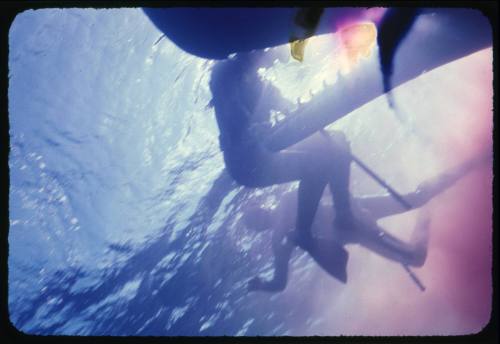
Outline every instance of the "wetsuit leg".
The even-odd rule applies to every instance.
[[[325,187],[327,183],[327,179],[323,177],[314,178],[314,176],[302,180],[299,185],[298,193],[297,216],[296,228],[298,233],[298,244],[304,248],[306,248],[312,244],[311,227],[315,217],[319,202],[322,196]]]
[[[335,170],[329,178],[329,186],[333,199],[335,210],[335,221],[339,228],[346,229],[353,225],[352,213],[350,203],[349,181],[350,177],[350,158],[341,153],[336,159],[336,165]]]
[[[351,157],[349,144],[345,135],[341,132],[328,133],[324,129],[320,133],[324,142],[325,151],[323,154],[328,157],[331,164],[329,179],[329,185],[335,209],[335,222],[338,227],[343,229],[347,229],[353,226],[354,222],[350,204],[350,198],[349,185]]]
[[[332,141],[318,133],[309,139],[278,153],[263,152],[258,160],[254,163],[244,165],[244,161],[229,170],[237,171],[237,181],[243,185],[251,187],[263,187],[295,181],[300,181],[298,193],[298,206],[296,227],[300,241],[306,242],[311,235],[310,230],[320,200],[326,185],[330,183],[336,202],[336,208],[340,214],[339,218],[343,219],[350,218],[349,195],[348,185],[349,179],[349,160],[341,148],[336,149]]]
[[[298,204],[297,228],[300,241],[305,243],[310,236],[310,228],[314,219],[317,207],[325,186],[329,184],[336,212],[335,221],[338,228],[347,229],[352,227],[354,222],[350,204],[349,179],[351,158],[349,152],[349,145],[343,133],[335,133],[332,138],[327,132],[321,132],[302,142],[274,155],[272,161],[268,165],[272,170],[269,175],[280,171],[281,178],[297,178],[297,172],[301,180],[298,193],[299,197]]]
[[[261,163],[257,168],[251,171],[251,178],[245,181],[247,186],[258,187],[263,187],[295,181],[299,181],[296,228],[299,237],[298,242],[305,245],[310,241],[311,236],[310,229],[314,219],[318,205],[324,190],[328,182],[332,164],[329,161],[330,157],[325,157],[319,149],[315,150],[302,150],[284,151],[263,156]]]
[[[259,290],[263,291],[276,292],[283,291],[286,287],[288,280],[289,263],[293,249],[296,247],[291,243],[290,243],[285,232],[281,232],[277,234],[273,234],[273,242],[272,244],[274,256],[274,274],[272,280],[266,281],[259,277],[255,277],[249,281],[248,287],[249,291],[254,291]]]

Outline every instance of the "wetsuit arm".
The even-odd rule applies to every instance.
[[[370,217],[374,219],[375,221],[381,218],[409,211],[400,204],[389,194],[385,194],[378,196],[371,196],[355,197],[353,202],[357,204],[360,208],[369,213]],[[408,195],[403,195],[403,197],[406,201]]]
[[[473,168],[479,165],[484,159],[482,156],[471,160],[452,169],[448,172],[427,180],[421,183],[414,192],[403,195],[403,198],[415,208],[421,207],[438,195],[453,185]],[[373,196],[359,197],[355,199],[359,206],[369,212],[373,218],[377,219],[405,212],[408,211],[392,197],[388,194],[379,196]]]

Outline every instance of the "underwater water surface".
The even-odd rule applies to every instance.
[[[246,189],[220,177],[224,167],[208,85],[213,61],[196,58],[180,50],[157,30],[140,9],[49,9],[23,12],[16,17],[9,34],[10,205],[9,210],[9,315],[15,327],[28,334],[103,335],[267,335],[433,335],[475,333],[488,323],[491,309],[491,247],[492,241],[491,164],[479,168],[430,203],[427,210],[433,215],[427,263],[416,271],[427,286],[422,293],[397,264],[355,245],[349,247],[348,284],[343,284],[327,275],[302,251],[293,252],[288,289],[278,294],[247,292],[247,281],[255,275],[272,275],[271,232],[256,232],[240,221],[247,205],[262,197],[272,206],[278,204],[283,188]],[[393,93],[406,117],[400,119],[381,96],[335,123],[332,128],[345,131],[354,152],[401,193],[414,190],[419,183],[492,148],[492,52],[491,47],[436,69],[398,87]],[[286,98],[305,103],[338,77],[347,77],[357,62],[347,66],[337,50],[337,36],[311,39],[304,62],[278,63],[261,74],[278,86]],[[408,239],[419,209],[407,214],[384,219],[380,224],[399,237]],[[354,195],[385,193],[383,189],[356,167],[352,167],[351,190]]]

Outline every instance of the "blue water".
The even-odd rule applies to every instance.
[[[213,115],[207,107],[210,97],[207,86],[210,62],[187,55],[161,36],[140,10],[92,10],[66,9],[27,11],[17,16],[10,30],[9,75],[9,109],[11,148],[9,163],[11,173],[9,255],[9,306],[11,322],[22,331],[35,334],[195,335],[263,333],[274,334],[287,332],[286,319],[293,316],[277,312],[281,300],[266,303],[267,312],[244,298],[246,280],[260,271],[261,263],[250,259],[234,238],[245,239],[247,249],[256,236],[228,226],[238,211],[238,205],[230,202],[233,197],[249,197],[237,187],[219,208],[222,199],[204,197],[223,168]]]
[[[35,334],[118,335],[306,335],[336,332],[317,314],[316,294],[319,272],[306,255],[298,253],[292,258],[293,283],[284,294],[248,294],[245,290],[248,279],[258,274],[270,275],[271,270],[270,233],[255,232],[238,222],[246,203],[262,192],[280,196],[274,189],[248,190],[218,178],[223,168],[213,110],[208,105],[210,98],[208,83],[212,61],[196,58],[181,51],[158,31],[140,10],[51,9],[24,12],[16,17],[9,34],[10,207],[9,258],[9,312],[12,323],[23,332]],[[360,115],[339,123],[354,141],[362,137],[381,148],[376,153],[363,151],[363,142],[353,143],[353,148],[402,192],[413,189],[423,177],[436,173],[435,158],[427,148],[418,148],[418,155],[430,163],[420,170],[417,178],[404,173],[404,166],[388,166],[378,158],[400,155],[402,149],[418,146],[414,138],[408,138],[408,130],[401,126],[389,137],[375,138],[377,120],[361,122]],[[324,81],[332,79],[317,64],[296,65],[279,80],[282,69],[279,65],[268,77],[278,77],[277,84],[289,99],[306,98]],[[351,187],[356,194],[381,190],[359,171],[355,169]],[[334,281],[329,290],[332,299],[340,298],[341,284]],[[387,109],[382,99],[378,107]]]

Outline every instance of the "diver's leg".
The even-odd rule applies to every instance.
[[[329,134],[325,131],[321,131],[322,134],[328,142],[328,155],[332,165],[332,171],[329,180],[329,185],[336,213],[335,218],[335,225],[341,229],[348,229],[354,225],[353,215],[352,215],[350,194],[349,190],[351,157],[349,144],[345,136],[342,132],[336,132]]]
[[[248,282],[248,291],[255,291],[259,290],[263,291],[276,292],[283,291],[286,287],[288,280],[288,273],[289,263],[294,246],[289,240],[285,232],[281,232],[277,235],[273,235],[274,270],[273,279],[268,281],[263,280],[259,277],[255,277]]]
[[[338,131],[331,136],[325,132],[321,132],[287,150],[274,155],[273,160],[269,165],[272,171],[269,175],[275,180],[280,178],[287,179],[300,177],[297,222],[298,240],[303,243],[307,242],[311,235],[310,230],[318,204],[327,183],[330,187],[336,212],[335,223],[339,228],[349,228],[353,226],[354,222],[350,204],[349,182],[351,157],[349,153],[349,145],[344,134]],[[271,175],[279,171],[280,177]]]
[[[318,178],[310,177],[312,178],[307,178],[301,181],[299,185],[297,209],[297,220],[296,225],[297,235],[296,240],[298,245],[305,249],[309,248],[312,243],[311,227],[315,217],[319,202],[322,196],[325,187],[327,183],[327,180],[320,177]]]
[[[298,149],[271,154],[264,160],[265,165],[256,180],[260,181],[260,186],[266,186],[293,181],[300,180],[298,192],[296,227],[296,231],[294,240],[299,245],[306,249],[311,241],[311,234],[310,230],[316,213],[317,208],[325,187],[328,183],[332,168],[332,164],[330,159],[324,155],[324,146],[317,149],[311,149],[311,147],[303,148],[311,142],[304,144]],[[323,137],[322,143],[326,143]]]
[[[338,159],[337,167],[334,173],[329,180],[329,185],[333,200],[335,209],[335,225],[341,229],[348,229],[354,225],[353,217],[351,208],[351,204],[349,188],[350,170],[350,161]]]
[[[241,185],[249,187],[264,187],[301,180],[316,175],[328,176],[334,167],[330,157],[329,140],[322,135],[317,133],[308,138],[284,150],[277,152],[272,152],[265,150],[261,150],[249,162],[245,155],[249,153],[243,150],[237,154],[224,154],[224,161],[233,178]]]
[[[311,236],[310,230],[317,208],[325,187],[335,173],[335,180],[331,180],[333,190],[337,200],[336,208],[341,210],[339,218],[343,220],[348,219],[350,214],[348,185],[349,179],[349,160],[340,148],[336,150],[331,148],[332,144],[324,135],[318,134],[287,150],[276,153],[262,154],[259,165],[249,171],[249,177],[244,185],[254,187],[263,187],[300,180],[298,195],[298,206],[296,227],[298,240],[302,246],[307,244]],[[337,164],[337,156],[341,163]]]

